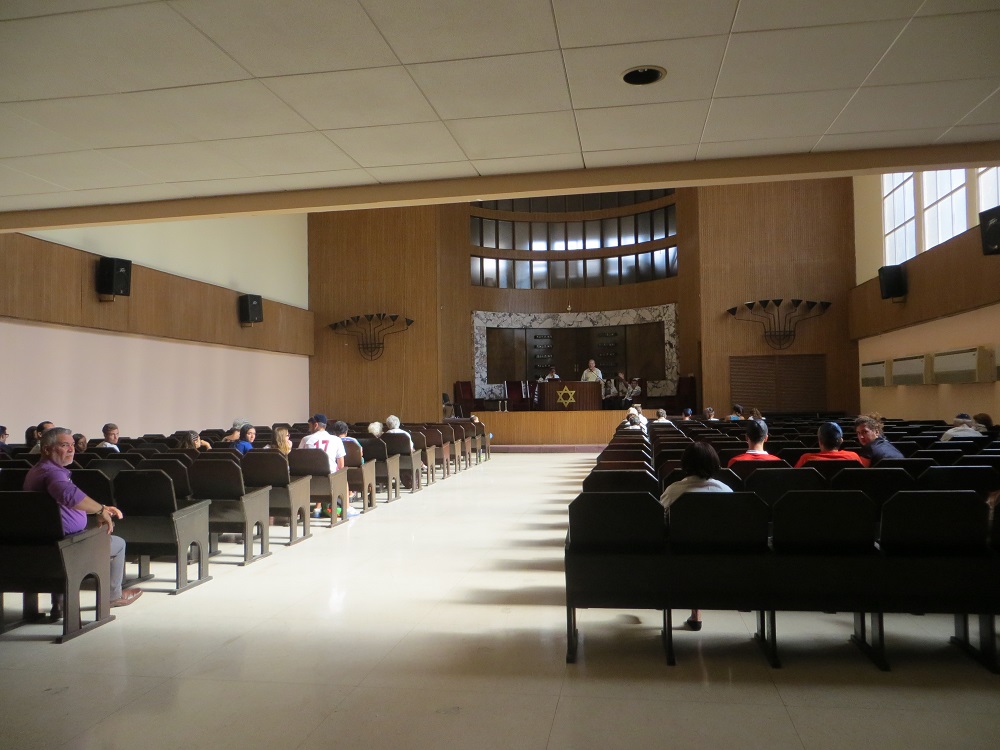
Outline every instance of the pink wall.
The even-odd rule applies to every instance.
[[[4,367],[4,395],[0,404],[0,423],[8,427],[11,442],[21,442],[26,426],[47,419],[93,438],[100,435],[100,426],[109,421],[117,423],[123,436],[227,426],[237,417],[246,418],[256,424],[270,424],[276,421],[304,421],[309,415],[308,392],[308,357],[102,332],[91,330],[0,319],[0,353]]]

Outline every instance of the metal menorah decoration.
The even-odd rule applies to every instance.
[[[764,329],[764,338],[768,345],[775,349],[783,349],[788,347],[794,342],[796,325],[803,320],[823,315],[832,303],[825,301],[815,301],[796,299],[770,299],[749,302],[730,308],[726,311],[736,319],[760,324]]]
[[[414,321],[396,314],[377,313],[356,316],[328,325],[334,332],[357,337],[359,351],[363,357],[371,361],[378,359],[384,352],[384,340],[386,336],[404,331],[410,327]]]

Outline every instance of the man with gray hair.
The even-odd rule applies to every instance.
[[[975,422],[969,414],[965,413],[961,413],[956,416],[952,427],[944,432],[939,439],[942,441],[948,441],[952,439],[960,439],[981,437],[984,434],[975,428]]]
[[[69,535],[81,532],[87,527],[88,515],[94,515],[99,526],[106,526],[109,536],[114,529],[114,520],[123,517],[119,509],[112,506],[105,506],[88,496],[72,482],[68,466],[74,461],[75,447],[71,429],[54,427],[44,432],[39,443],[42,457],[36,465],[29,470],[24,482],[24,490],[30,492],[42,492],[49,495],[58,505],[64,534]],[[122,589],[125,559],[125,540],[116,536],[110,536],[110,607],[128,606],[143,594],[140,588]],[[61,618],[61,598],[53,596],[52,621]]]
[[[412,437],[409,432],[400,428],[401,421],[396,415],[389,415],[385,421],[386,428],[385,432],[390,433],[405,434],[410,440],[410,449],[411,453],[415,450],[412,441]]]

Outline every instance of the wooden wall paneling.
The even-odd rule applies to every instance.
[[[625,415],[625,411],[594,411],[560,412],[533,411],[529,412],[482,412],[478,413],[485,426],[494,436],[490,442],[494,445],[593,445],[602,447],[607,444]]]
[[[850,337],[856,340],[949,316],[1000,302],[1000,257],[982,255],[980,228],[976,226],[903,264],[907,274],[908,294],[903,302],[881,299],[878,279],[873,279],[852,289],[849,295],[850,311]]]
[[[703,396],[705,402],[724,403],[730,400],[729,356],[774,354],[765,342],[760,325],[732,319],[725,310],[744,301],[775,298],[796,298],[831,301],[832,305],[825,315],[799,323],[789,354],[827,354],[827,409],[855,412],[859,404],[857,345],[847,337],[848,295],[854,280],[852,183],[848,178],[702,188],[698,190]]]
[[[316,316],[315,355],[310,368],[310,401],[313,408],[348,421],[380,419],[393,412],[406,421],[427,421],[441,418],[441,392],[451,393],[451,383],[442,384],[439,372],[438,249],[438,210],[434,207],[315,214],[309,217],[309,243],[310,305]],[[409,330],[386,337],[383,356],[369,362],[360,355],[355,337],[335,333],[327,325],[353,316],[382,312],[401,315],[415,320]]]
[[[265,299],[265,322],[251,329],[240,328],[236,312],[238,292],[132,264],[131,295],[101,302],[96,291],[96,270],[99,256],[35,238],[14,234],[0,235],[0,271],[5,281],[5,293],[0,300],[0,315],[28,320],[188,341],[306,355],[312,354],[313,317],[311,312]]]

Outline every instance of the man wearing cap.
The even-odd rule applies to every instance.
[[[329,458],[330,472],[334,473],[344,468],[346,450],[341,439],[326,431],[327,419],[326,415],[317,413],[308,420],[310,431],[299,443],[299,448],[313,448],[325,451]]]
[[[768,426],[762,421],[751,419],[746,421],[745,432],[745,440],[747,444],[747,451],[730,459],[727,466],[732,467],[736,462],[745,461],[781,461],[778,457],[770,454],[764,449],[764,445],[768,438]]]
[[[75,447],[71,429],[53,427],[44,432],[39,443],[42,457],[36,465],[29,470],[24,481],[24,490],[28,492],[42,492],[50,496],[58,504],[64,534],[69,535],[81,532],[87,527],[88,515],[94,515],[99,525],[106,527],[109,536],[114,529],[114,520],[122,518],[122,514],[116,507],[103,505],[88,496],[72,482],[70,472],[67,466],[74,461]],[[110,536],[110,607],[127,606],[141,596],[143,590],[136,588],[121,590],[125,561],[125,540],[116,536]],[[53,596],[52,621],[61,619],[61,597]]]
[[[841,427],[835,422],[826,422],[821,425],[817,433],[820,452],[803,454],[795,464],[795,468],[802,468],[808,461],[825,460],[854,460],[866,467],[870,465],[870,461],[854,452],[839,449],[843,441],[843,433]]]
[[[980,437],[984,434],[975,428],[975,422],[969,414],[965,413],[961,413],[956,416],[952,428],[945,431],[940,438],[941,441],[947,441],[955,438],[960,439],[974,437]]]

